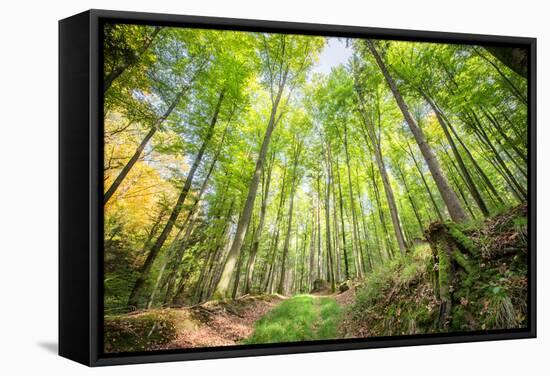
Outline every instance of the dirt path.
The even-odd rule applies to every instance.
[[[255,322],[272,310],[286,298],[278,295],[269,295],[267,296],[253,296],[243,297],[233,301],[222,302],[214,301],[205,303],[198,306],[173,310],[176,324],[176,339],[159,349],[173,349],[236,345],[242,340],[252,335]]]

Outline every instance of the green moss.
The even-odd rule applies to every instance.
[[[449,255],[445,249],[439,249],[438,256],[438,275],[439,289],[440,299],[448,301],[450,298],[449,293],[449,289],[451,282],[451,259]]]
[[[468,259],[457,249],[454,249],[452,253],[453,259],[469,274],[474,272],[474,268]]]
[[[462,232],[457,225],[453,224],[448,224],[448,231],[451,236],[458,244],[464,250],[474,255],[478,255],[479,253],[478,247],[473,240]]]
[[[143,351],[155,349],[156,347],[171,342],[175,337],[176,331],[173,319],[170,314],[162,312],[150,312],[136,315],[106,316],[104,323],[104,334],[105,352],[109,353],[128,352]]]

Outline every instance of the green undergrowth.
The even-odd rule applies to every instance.
[[[430,229],[439,232],[432,244],[419,244],[405,254],[378,267],[363,282],[356,292],[356,302],[347,309],[341,329],[345,336],[384,336],[499,329],[519,328],[527,326],[527,209],[524,204],[480,222],[474,222],[458,225],[450,223],[431,225]],[[442,293],[449,297],[449,314],[441,315]],[[434,249],[448,249],[450,256],[434,257]],[[447,248],[435,245],[442,239]]]
[[[245,344],[274,343],[328,339],[336,338],[339,336],[338,329],[342,316],[342,310],[338,304],[334,299],[326,297],[314,297],[310,295],[298,295],[283,302],[259,320],[255,325],[254,332],[252,336],[242,342]]]

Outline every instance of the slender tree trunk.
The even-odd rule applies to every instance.
[[[271,283],[277,251],[279,235],[280,231],[279,226],[282,216],[283,209],[285,205],[286,194],[285,193],[287,170],[286,163],[283,168],[283,172],[279,202],[276,215],[274,227],[276,230],[275,239],[269,248],[271,251],[267,253],[271,256],[270,260],[268,264],[268,268],[267,277],[264,284],[265,285],[264,289],[267,293],[268,287]]]
[[[335,290],[334,263],[332,255],[331,231],[330,226],[330,192],[332,176],[332,172],[330,168],[331,155],[330,150],[330,145],[327,145],[326,157],[325,158],[327,175],[326,173],[326,182],[325,207],[326,243],[327,250],[328,270],[329,279],[331,284],[331,291],[334,292]]]
[[[344,149],[345,153],[347,170],[348,184],[350,199],[350,206],[352,217],[352,224],[353,230],[352,235],[356,272],[357,277],[363,278],[363,267],[361,257],[361,246],[359,243],[359,238],[357,230],[358,230],[353,191],[351,175],[349,152],[348,148],[347,131],[347,127],[348,126],[344,125]]]
[[[172,103],[164,113],[153,125],[140,143],[139,145],[130,159],[122,169],[105,193],[104,196],[104,204],[106,204],[111,198],[119,187],[135,164],[139,159],[145,148],[158,129],[162,124],[170,115],[189,87],[186,87],[177,95]]]
[[[374,124],[369,120],[364,112],[364,103],[363,105],[363,123],[367,129],[367,133],[373,146],[375,158],[377,163],[382,180],[385,193],[395,234],[399,249],[402,255],[406,252],[406,247],[400,223],[394,195],[382,155],[381,145],[380,145],[375,133]],[[364,131],[365,141],[367,141],[365,133]]]
[[[417,208],[417,206],[410,192],[406,179],[405,175],[402,170],[399,164],[395,163],[396,170],[397,170],[401,178],[407,197],[412,208],[416,219],[419,226],[419,233],[423,235],[424,228],[423,221]]]
[[[163,207],[160,211],[158,216],[153,225],[149,231],[147,238],[142,249],[146,251],[150,246],[158,231],[160,225],[164,218],[166,214],[167,210]]]
[[[374,164],[371,160],[370,167],[370,177],[372,182],[372,186],[375,194],[374,193],[377,208],[377,212],[378,212],[381,225],[388,258],[393,259],[393,251],[391,243],[389,237],[389,233],[386,224],[384,213],[384,211],[382,207],[380,195],[377,182],[375,177],[374,168]]]
[[[239,289],[241,272],[245,257],[245,252],[241,252],[239,256],[239,257],[236,270],[235,269],[235,274],[233,288],[232,292],[231,297],[233,300],[237,298],[238,290]],[[251,224],[253,228],[255,228],[254,223],[254,219],[252,219],[252,223]],[[252,234],[253,238],[254,234]]]
[[[322,267],[321,269],[322,264],[321,241],[321,234],[320,211],[320,202],[321,198],[320,181],[320,166],[319,168],[317,178],[317,203],[316,208],[317,230],[317,278],[321,280],[322,274]]]
[[[370,241],[369,240],[369,234],[365,218],[365,214],[360,192],[358,194],[359,210],[363,230],[366,254],[368,266],[368,271],[371,272],[373,271],[373,267],[372,256],[369,245]],[[358,180],[357,182],[357,186],[360,187]],[[357,170],[356,172],[356,178],[358,175]]]
[[[365,255],[363,255],[364,258],[366,254],[367,263],[369,272],[372,272],[372,268],[373,266],[372,261],[372,257],[369,246],[369,233],[367,230],[367,226],[365,222],[365,218],[363,208],[363,204],[361,201],[361,186],[359,183],[359,172],[356,165],[355,170],[355,184],[357,188],[357,202],[359,202],[359,215],[361,218],[361,222],[363,226],[364,244]],[[359,218],[357,221],[357,232],[360,236],[361,234],[359,223]]]
[[[295,139],[294,165],[293,165],[291,186],[290,195],[290,201],[287,222],[287,228],[285,240],[283,248],[283,252],[281,266],[281,274],[277,290],[279,294],[283,295],[287,292],[285,290],[286,268],[286,261],[288,257],[289,248],[292,225],[293,217],[294,198],[297,181],[297,170],[302,146],[301,141]]]
[[[315,213],[315,209],[313,200],[312,196],[311,210],[312,208],[311,219],[311,235],[309,255],[309,273],[308,286],[308,290],[311,290],[313,283],[314,279],[315,261],[315,250],[316,236]]]
[[[181,192],[168,220],[163,230],[155,243],[152,247],[145,262],[140,270],[140,274],[138,277],[130,294],[128,302],[128,306],[137,306],[138,298],[140,292],[144,285],[149,272],[156,258],[156,257],[173,228],[180,213],[190,188],[196,172],[200,164],[209,142],[213,135],[215,126],[217,122],[220,109],[224,96],[224,92],[222,89],[210,124],[204,140],[190,169]]]
[[[252,282],[255,263],[261,237],[261,235],[264,225],[267,208],[267,202],[271,180],[272,169],[275,157],[275,153],[272,153],[268,166],[267,173],[267,178],[263,173],[262,192],[262,197],[259,222],[254,234],[253,242],[248,261],[245,281],[245,294],[249,293],[252,286]]]
[[[268,294],[271,285],[274,278],[275,270],[275,263],[279,240],[280,230],[276,225],[276,231],[274,239],[270,248],[271,248],[269,264],[267,275],[264,284],[265,284],[264,291]]]
[[[420,165],[416,159],[412,150],[411,146],[407,143],[409,154],[410,155],[417,170],[418,171],[424,186],[429,196],[434,209],[436,212],[440,221],[440,222],[444,222],[444,218],[432,192],[428,184]]]
[[[459,168],[466,182],[467,187],[479,208],[484,216],[488,217],[490,213],[475,183],[472,178],[468,169],[465,164],[451,135],[447,126],[447,124],[442,114],[442,112],[432,99],[428,95],[423,92],[420,92],[433,110],[440,125],[450,146]]]
[[[525,188],[519,183],[502,158],[500,154],[489,138],[475,112],[471,111],[470,115],[473,120],[471,124],[478,135],[479,139],[489,147],[498,163],[507,176],[509,181],[513,184],[515,188],[521,195],[524,200],[527,196],[527,192]]]
[[[301,259],[300,266],[301,267],[300,271],[299,288],[298,292],[303,294],[304,290],[304,279],[306,271],[307,263],[307,250],[306,252],[307,246],[307,233],[308,235],[307,221],[303,232],[302,247]]]
[[[482,108],[483,113],[488,120],[494,125],[498,133],[506,142],[506,144],[510,146],[523,161],[527,165],[528,161],[527,154],[522,151],[517,145],[516,141],[511,139],[506,133],[502,127],[496,116],[490,111],[486,111],[486,110]]]
[[[252,213],[258,187],[262,173],[266,157],[272,134],[280,118],[276,115],[286,82],[288,74],[288,66],[284,73],[280,84],[278,88],[278,92],[272,106],[270,117],[264,137],[256,163],[255,170],[249,185],[247,198],[241,215],[228,257],[225,264],[222,275],[216,289],[216,294],[220,297],[226,297],[231,277],[241,250],[244,239]]]
[[[410,113],[408,107],[400,93],[394,81],[371,40],[366,40],[367,46],[371,52],[380,68],[407,123],[414,136],[428,166],[440,193],[446,205],[452,220],[456,222],[463,222],[469,218],[463,209],[457,196],[449,184],[432,149],[428,144],[422,130],[418,125]]]
[[[444,145],[441,143],[441,149],[447,158],[447,169],[449,172],[449,176],[456,189],[464,204],[471,216],[474,220],[476,217],[474,212],[469,204],[469,197],[465,193],[460,183],[460,179],[466,186],[467,184],[464,178],[461,174],[453,159],[447,151]]]
[[[338,180],[339,200],[340,218],[342,234],[343,251],[344,261],[345,279],[348,280],[350,279],[349,266],[347,251],[346,242],[345,228],[344,219],[344,212],[342,192],[340,173],[338,162],[336,159],[336,168]]]
[[[180,236],[186,226],[184,224],[180,229],[176,235],[174,240],[171,244],[169,248],[166,252],[163,258],[162,264],[155,282],[150,295],[146,304],[146,308],[149,310],[154,303],[158,291],[161,286],[165,268],[168,264],[170,259],[171,258],[175,248],[179,245],[181,245]]]
[[[334,270],[336,281],[341,281],[341,267],[340,246],[338,226],[338,210],[336,190],[336,184],[334,172],[334,166],[332,154],[329,160],[331,173],[331,188],[332,194],[333,216],[334,252],[334,257],[335,261]]]
[[[167,285],[164,302],[167,303],[175,299],[177,294],[173,295],[180,262],[187,247],[192,233],[195,227],[195,223],[198,217],[200,202],[208,187],[208,183],[223,147],[229,125],[229,121],[225,128],[220,141],[205,178],[198,193],[193,205],[189,211],[182,227],[186,229],[180,245],[174,255],[170,254],[166,261],[166,263],[170,262],[169,273],[167,279]],[[165,265],[163,265],[159,274],[160,279],[165,269]]]
[[[476,160],[472,155],[469,149],[459,136],[453,126],[447,121],[449,128],[462,147],[466,153],[470,161],[474,166],[478,172],[485,184],[492,193],[495,198],[504,206],[504,202],[500,195],[481,167]]]

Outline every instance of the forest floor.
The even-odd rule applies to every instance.
[[[212,301],[192,307],[170,310],[174,317],[176,336],[170,343],[158,347],[158,349],[168,349],[222,346],[242,344],[272,343],[339,338],[339,328],[343,315],[343,306],[349,304],[353,299],[352,290],[343,294],[335,295],[298,295],[291,297],[286,297],[278,295],[247,296],[231,301]]]
[[[255,323],[287,298],[280,295],[263,295],[259,296],[246,296],[232,301],[211,301],[192,307],[171,310],[174,315],[176,333],[176,338],[168,344],[159,347],[159,349],[170,349],[204,347],[236,345],[253,334]]]
[[[333,295],[326,291],[289,297],[275,294],[271,295],[247,295],[234,300],[212,301],[193,306],[180,308],[150,309],[106,318],[106,352],[119,352],[227,346],[245,344],[290,342],[339,338],[345,313],[344,307],[354,302],[354,288],[342,293]]]

